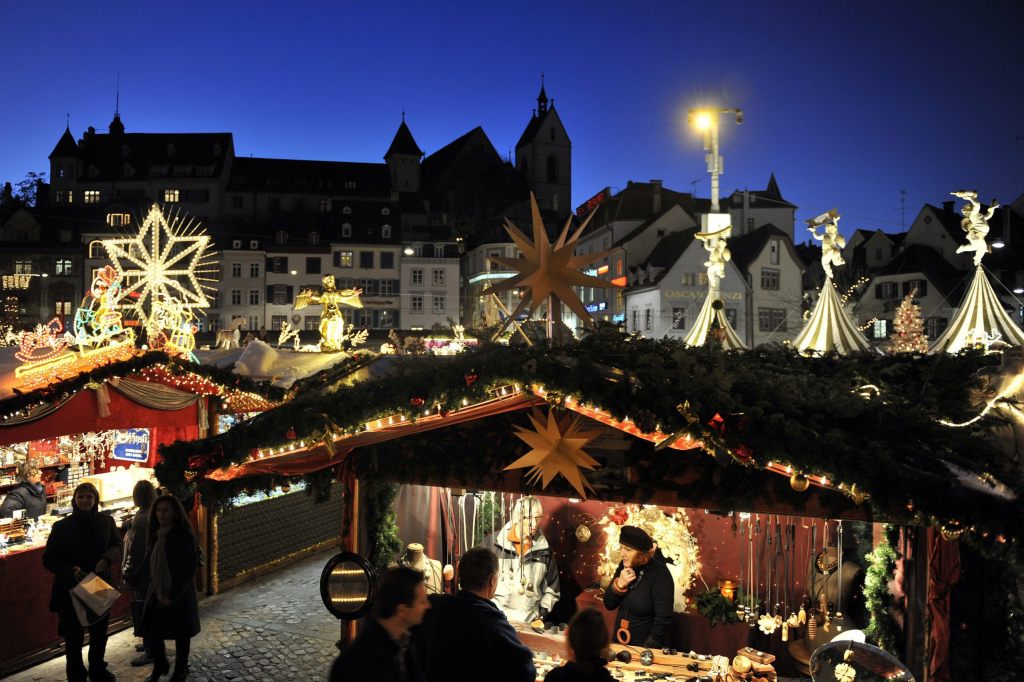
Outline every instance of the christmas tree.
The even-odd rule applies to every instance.
[[[914,290],[904,298],[897,310],[893,321],[894,329],[889,348],[889,353],[925,353],[928,347],[927,338],[923,330],[924,323],[922,319],[919,305],[912,301],[917,291]]]

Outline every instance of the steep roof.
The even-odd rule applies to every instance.
[[[621,220],[647,220],[652,217],[654,191],[660,191],[661,199],[660,209],[666,210],[677,203],[692,216],[694,201],[692,195],[664,188],[657,190],[655,183],[649,183],[629,181],[626,188],[621,190],[598,206],[591,225],[598,226]]]
[[[68,126],[64,132],[60,139],[48,158],[53,158],[57,156],[77,156],[79,152],[78,146]]]
[[[544,122],[549,116],[554,115],[555,110],[553,105],[542,112],[534,113],[523,132],[519,140],[515,145],[516,149],[531,142],[536,136],[540,128]]]
[[[361,197],[390,197],[390,176],[384,163],[367,163],[299,160],[244,157],[234,159],[228,191],[252,191],[292,193],[305,193],[323,195],[345,195]]]
[[[620,246],[626,243],[640,235],[646,230],[655,222],[662,218],[677,206],[696,223],[696,220],[681,205],[673,203],[669,206],[647,220],[614,243],[613,246]]]
[[[218,177],[223,173],[226,158],[233,154],[233,139],[231,133],[142,133],[112,134],[96,133],[90,130],[83,138],[78,148],[78,156],[83,160],[80,178],[85,181],[142,180],[162,177],[177,178]]]
[[[693,241],[699,229],[695,227],[669,234],[659,240],[646,259],[639,267],[630,270],[658,268],[658,272],[650,279],[628,288],[635,290],[647,289],[655,286],[663,279]]]
[[[390,146],[383,158],[387,159],[394,154],[401,154],[422,157],[424,153],[417,145],[411,132],[403,118]]]
[[[934,249],[926,245],[912,244],[901,250],[888,264],[875,271],[874,277],[911,274],[919,273],[925,276],[951,304],[957,304],[956,294],[962,292],[965,282],[966,273],[956,269]]]
[[[788,247],[798,263],[803,264],[803,260],[794,247],[787,234],[772,224],[768,223],[746,234],[728,239],[728,244],[732,257],[733,262],[743,271],[747,271],[750,265],[762,251],[771,237],[779,237]]]
[[[791,208],[795,209],[798,207],[784,199],[774,174],[772,172],[766,190],[735,190],[728,198],[728,205],[732,205],[738,199],[741,204],[744,191],[747,191],[754,198],[765,202],[771,204],[770,208]]]

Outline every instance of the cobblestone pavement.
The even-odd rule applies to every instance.
[[[325,680],[331,663],[337,654],[335,645],[340,633],[338,621],[326,611],[320,599],[318,582],[323,567],[332,554],[333,550],[315,554],[281,570],[245,583],[226,592],[200,601],[202,632],[192,641],[190,682],[266,680]],[[120,682],[141,682],[150,674],[151,666],[132,668],[128,662],[137,655],[134,648],[138,641],[129,629],[109,637],[106,656],[110,668]],[[7,678],[13,682],[43,681],[50,682],[64,679],[65,660],[63,656],[43,663]],[[167,643],[170,658],[173,651],[173,641]]]

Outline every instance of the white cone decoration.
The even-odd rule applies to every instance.
[[[714,310],[713,305],[715,296],[709,292],[691,330],[684,340],[685,344],[692,347],[703,346],[707,342],[713,321],[717,321],[719,326],[724,330],[724,336],[722,340],[722,347],[727,350],[740,349],[746,349],[745,345],[731,326],[723,310]]]
[[[793,344],[796,349],[805,354],[833,352],[844,354],[853,352],[869,350],[872,346],[848,315],[831,279],[827,278],[823,285],[813,313]]]
[[[1024,334],[1003,307],[991,286],[980,264],[976,268],[973,280],[956,315],[944,332],[938,337],[928,349],[928,353],[948,352],[955,353],[976,343],[987,345],[993,341],[998,340],[1011,345],[1024,346]]]

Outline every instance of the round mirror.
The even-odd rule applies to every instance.
[[[331,558],[324,567],[320,580],[320,591],[322,600],[327,610],[337,618],[343,620],[354,620],[362,617],[369,612],[375,597],[377,586],[377,576],[372,566],[362,556],[349,552],[343,552]]]
[[[835,641],[823,645],[816,649],[810,659],[810,672],[814,682],[879,682],[897,680],[903,682],[914,682],[914,678],[907,667],[892,655],[877,647],[850,639]]]

